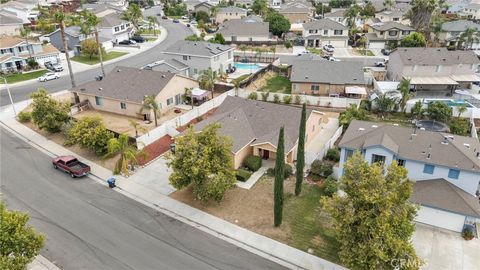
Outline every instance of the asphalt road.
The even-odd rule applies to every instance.
[[[182,40],[187,36],[192,34],[191,30],[182,24],[174,23],[170,20],[163,20],[159,17],[160,25],[164,27],[168,33],[167,39],[156,46],[148,50],[131,57],[125,59],[111,64],[105,63],[105,69],[107,73],[112,70],[114,66],[122,66],[135,67],[139,68],[147,64],[163,59],[163,55],[162,52],[177,41]],[[14,102],[18,102],[29,98],[30,93],[37,90],[38,87],[46,88],[51,93],[72,88],[69,75],[68,74],[58,79],[42,83],[35,82],[25,85],[18,86],[10,88]],[[100,67],[88,70],[74,74],[76,85],[79,85],[94,80],[95,76],[100,75],[101,71]],[[8,97],[7,91],[4,90],[4,86],[2,84],[0,94],[0,106],[9,105],[10,101]],[[158,13],[152,9],[148,9],[156,13]],[[64,66],[66,69],[66,64]]]
[[[67,175],[52,168],[49,157],[0,128],[1,145],[1,170],[0,174],[1,192],[9,208],[29,212],[31,216],[30,223],[39,231],[45,234],[47,240],[41,254],[53,261],[63,269],[188,269],[284,269],[278,265],[158,212],[101,185],[88,178],[72,179]]]

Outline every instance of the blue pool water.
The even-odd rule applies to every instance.
[[[257,70],[261,68],[261,66],[255,63],[241,63],[237,62],[233,64],[237,69],[248,70]]]
[[[427,103],[438,101],[442,102],[451,107],[464,106],[468,108],[474,107],[471,104],[463,100],[444,99],[437,99],[439,100],[433,99],[428,99],[424,101]]]

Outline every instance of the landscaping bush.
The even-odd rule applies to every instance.
[[[475,237],[474,236],[472,229],[469,228],[465,228],[462,232],[462,237],[466,240],[471,240]]]
[[[285,164],[284,173],[285,180],[287,178],[293,174],[293,168],[289,164]],[[275,170],[274,168],[270,168],[268,169],[267,170],[267,175],[271,176],[275,176]]]
[[[259,99],[258,98],[258,96],[256,92],[253,92],[248,95],[248,99],[255,100]]]
[[[301,97],[299,95],[295,95],[294,98],[294,100],[295,104],[300,105],[301,103]]]
[[[90,150],[94,152],[99,156],[102,156],[106,154],[108,149],[108,141],[114,137],[112,132],[106,129],[102,121],[99,117],[84,117],[76,122],[73,126],[68,132],[67,139],[65,143],[69,145],[77,144],[82,147]]]
[[[291,102],[292,97],[289,95],[285,95],[283,98],[283,102],[286,104],[290,104]]]
[[[457,135],[465,136],[469,135],[469,122],[467,119],[461,118],[457,118],[450,121],[449,126],[450,132]]]
[[[28,66],[32,69],[35,69],[39,67],[39,64],[35,59],[31,58],[27,60],[27,62]]]
[[[273,99],[274,103],[280,103],[280,98],[278,94],[274,94],[274,101]]]
[[[250,177],[252,173],[246,170],[242,169],[237,169],[235,175],[237,180],[243,182],[247,181]]]
[[[254,172],[258,170],[262,165],[262,158],[258,156],[251,155],[247,157],[246,157],[244,161],[244,165],[250,170]]]
[[[338,162],[340,158],[340,154],[339,150],[335,148],[330,148],[332,149],[328,149],[326,156],[326,159],[329,160],[333,161]]]
[[[269,92],[265,92],[261,94],[262,98],[263,101],[267,101],[269,96]]]
[[[32,104],[32,110],[31,114],[33,123],[35,123],[41,130],[45,130],[50,133],[55,133],[60,131],[63,124],[67,122],[70,118],[69,114],[70,112],[70,104],[60,102],[52,98],[45,89],[40,89],[30,95],[33,101]]]
[[[31,113],[30,112],[22,111],[17,115],[19,121],[23,123],[28,122],[30,122],[32,117]]]
[[[336,179],[331,175],[325,180],[324,187],[324,191],[325,195],[330,197],[337,192],[338,188],[338,183]]]
[[[316,175],[323,177],[327,177],[331,175],[333,172],[333,167],[332,165],[327,163],[320,160],[316,160],[312,163],[311,168],[311,172]]]

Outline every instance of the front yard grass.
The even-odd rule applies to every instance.
[[[356,48],[358,49],[354,49],[354,52],[359,55],[366,56],[375,56],[375,54],[370,50],[364,49],[360,49]]]
[[[291,84],[290,80],[286,77],[280,76],[281,75],[277,75],[270,78],[266,81],[266,85],[261,88],[260,87],[260,91],[273,92],[289,94],[291,93]]]
[[[142,35],[160,35],[160,30],[158,29],[142,29],[138,31],[137,34]]]
[[[99,62],[99,57],[97,56],[92,56],[91,60],[90,57],[82,55],[81,55],[70,58],[74,61],[79,62],[85,64],[91,65],[98,64]],[[103,55],[103,61],[105,62],[122,56],[127,54],[129,53],[125,52],[124,52],[113,51],[109,52],[105,55]]]
[[[321,55],[323,54],[321,49],[313,48],[307,48],[308,51],[314,54]]]
[[[27,80],[35,79],[43,75],[49,71],[45,69],[41,69],[43,70],[39,70],[31,72],[26,73],[22,73],[7,75],[6,78],[7,83],[15,83]],[[2,77],[1,81],[0,79],[0,84],[4,84],[5,82]]]

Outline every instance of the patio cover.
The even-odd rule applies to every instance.
[[[479,76],[475,74],[471,74],[469,75],[451,75],[450,78],[458,82],[473,82],[480,81],[480,76]]]
[[[191,96],[192,94],[193,98],[197,99],[201,99],[208,96],[209,91],[203,90],[199,88],[193,88],[191,91]]]
[[[367,93],[365,88],[364,87],[354,86],[348,86],[350,87],[345,87],[345,91],[347,94],[351,94],[366,95]]]
[[[410,80],[410,84],[415,85],[458,85],[458,83],[454,80],[448,76],[436,76],[434,77],[411,77]]]

